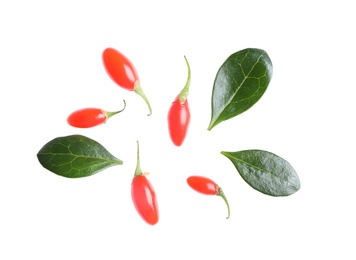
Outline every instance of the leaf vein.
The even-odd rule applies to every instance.
[[[255,67],[260,61],[261,57],[263,56],[265,52],[263,51],[259,56],[257,60],[253,65],[249,72],[248,71],[247,76],[243,70],[243,67],[241,63],[238,63],[238,64],[242,69],[243,75],[244,73],[244,77],[243,81],[239,84],[236,82],[237,85],[239,85],[234,93],[230,98],[226,104],[223,109],[222,109],[220,114],[222,114],[227,108],[231,102],[232,100],[237,94],[241,88],[244,84],[247,79],[251,77],[249,76]],[[244,58],[243,59],[247,57],[248,52],[247,52]]]

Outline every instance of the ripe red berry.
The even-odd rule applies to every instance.
[[[227,218],[229,218],[230,214],[230,208],[227,200],[223,191],[221,187],[220,187],[212,180],[206,177],[202,176],[191,176],[187,178],[187,182],[190,187],[196,191],[203,194],[208,195],[216,195],[222,197],[226,204],[228,209],[228,214]]]
[[[187,134],[190,122],[190,111],[189,104],[187,99],[189,91],[190,83],[190,67],[186,57],[185,58],[188,69],[188,76],[187,81],[185,86],[178,95],[172,103],[170,108],[168,112],[168,126],[170,137],[174,145],[181,146],[185,139]]]
[[[88,128],[96,126],[105,123],[112,116],[121,112],[125,109],[126,105],[125,99],[124,101],[124,107],[122,110],[113,112],[109,112],[99,108],[85,108],[77,110],[73,112],[68,116],[67,121],[68,124],[74,127],[81,128]]]
[[[132,200],[136,210],[141,217],[144,221],[151,225],[155,225],[159,220],[157,199],[156,196],[155,191],[151,183],[145,175],[141,175],[133,178],[132,182],[131,191]]]
[[[131,188],[131,194],[132,200],[136,210],[142,219],[147,223],[151,225],[157,224],[159,219],[159,213],[157,200],[156,196],[155,191],[151,183],[146,176],[149,173],[143,173],[141,169],[140,163],[139,150],[139,144],[137,141],[137,163],[135,173],[132,181]]]
[[[109,77],[118,85],[126,90],[133,91],[144,99],[149,109],[149,116],[152,112],[151,106],[141,87],[139,77],[136,69],[133,64],[124,54],[113,48],[107,48],[103,51],[102,58],[104,67]]]

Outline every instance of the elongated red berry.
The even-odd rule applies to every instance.
[[[188,75],[186,83],[184,87],[172,103],[169,109],[167,118],[168,122],[168,128],[170,137],[174,145],[181,146],[185,139],[187,134],[190,123],[191,118],[189,104],[187,99],[189,91],[190,83],[190,67],[186,57],[185,58],[188,69]]]
[[[132,200],[136,210],[142,219],[147,223],[151,225],[155,225],[159,220],[158,209],[158,205],[156,196],[155,191],[151,183],[146,176],[141,175],[133,178],[131,189]]]
[[[180,102],[178,98],[172,103],[172,104],[168,113],[168,121],[170,138],[174,145],[179,146],[181,146],[184,141],[186,137],[191,118],[189,105],[187,100],[182,103]]]
[[[136,69],[133,64],[124,54],[117,50],[113,48],[106,48],[102,54],[102,58],[104,67],[109,77],[119,86],[127,90],[132,91],[141,96],[145,101],[149,109],[149,115],[151,115],[152,111],[151,105],[150,105],[149,101],[144,93],[140,84],[140,80]]]
[[[117,50],[113,48],[106,48],[103,52],[102,57],[105,69],[110,78],[119,86],[130,91],[134,91],[135,83],[139,81],[139,77],[137,73],[136,69],[132,63],[124,54]]]
[[[223,191],[221,187],[220,187],[212,180],[206,177],[202,176],[191,176],[187,178],[187,182],[190,187],[194,190],[202,194],[209,195],[216,195],[222,197],[226,204],[228,209],[228,214],[227,218],[231,217],[230,216],[230,208],[227,200]]]
[[[151,225],[157,224],[159,219],[159,212],[157,199],[155,191],[151,183],[146,176],[149,173],[143,173],[141,169],[139,151],[139,144],[137,141],[137,163],[134,176],[132,181],[131,188],[131,194],[132,200],[136,210],[142,219],[147,223]]]
[[[85,108],[77,110],[73,112],[68,116],[67,121],[68,124],[74,127],[81,128],[88,128],[96,126],[105,123],[112,116],[121,112],[125,109],[126,105],[125,99],[124,101],[124,107],[122,110],[113,112],[109,112],[99,108]]]

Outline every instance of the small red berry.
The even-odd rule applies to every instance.
[[[96,126],[104,123],[112,116],[121,112],[125,109],[126,105],[125,99],[124,101],[124,107],[122,110],[113,112],[109,112],[99,108],[84,108],[73,112],[68,116],[67,121],[68,124],[74,127],[81,128],[88,128]]]
[[[229,218],[230,214],[230,208],[227,200],[223,191],[221,187],[220,187],[212,180],[206,177],[202,176],[191,176],[187,178],[187,182],[190,187],[194,190],[200,193],[207,195],[216,195],[222,197],[226,204],[228,209],[228,214],[227,218]]]
[[[134,91],[134,92],[142,97],[148,106],[149,110],[149,116],[152,112],[151,106],[141,87],[139,77],[137,72],[133,64],[124,54],[113,48],[106,48],[102,54],[102,58],[104,67],[108,75],[116,84],[125,89],[130,91]]]
[[[144,221],[151,225],[155,225],[159,220],[158,211],[158,206],[155,191],[150,181],[144,175],[140,175],[133,178],[132,182],[131,191],[132,200],[136,210],[141,217]]]
[[[135,173],[132,181],[131,188],[131,194],[132,200],[136,210],[142,219],[147,223],[151,225],[157,224],[159,219],[159,213],[157,200],[156,196],[155,191],[151,183],[146,176],[149,173],[143,173],[141,169],[139,151],[139,144],[137,141],[137,163]]]
[[[168,112],[168,124],[169,134],[173,144],[177,146],[181,146],[185,139],[187,134],[190,122],[190,110],[187,98],[188,96],[190,84],[190,67],[186,57],[185,58],[188,69],[188,76],[186,84],[174,101],[172,103],[170,108]]]

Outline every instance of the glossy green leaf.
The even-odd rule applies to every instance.
[[[109,167],[116,165],[121,165],[124,163],[115,157],[110,153],[99,143],[87,137],[80,135],[70,135],[72,136],[59,137],[52,140],[43,146],[38,152],[37,157],[42,166],[48,170],[58,175],[70,178],[77,178],[90,176]]]
[[[245,151],[231,152],[222,151],[221,153],[229,159],[230,159],[243,179],[253,188],[265,194],[273,196],[287,196],[297,192],[300,188],[300,181],[296,172],[288,162],[282,158],[270,152],[259,150],[243,150]]]
[[[215,78],[213,88],[211,104],[212,108],[211,119],[208,130],[210,130],[221,122],[236,116],[244,112],[253,106],[262,96],[265,92],[272,77],[272,64],[270,59],[265,50],[249,48],[237,52],[229,56],[219,69]]]

